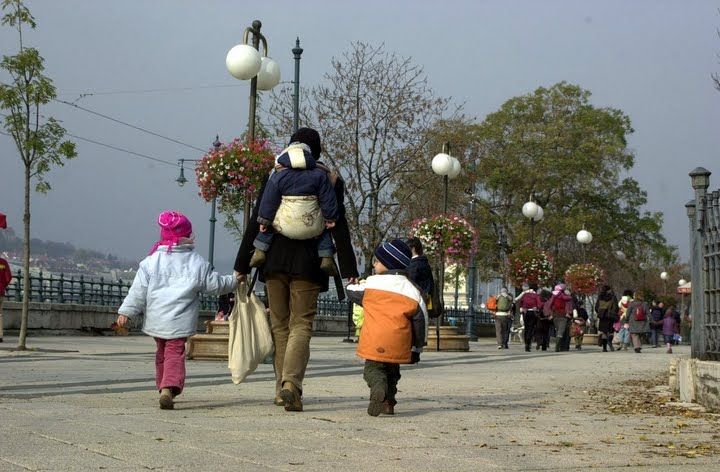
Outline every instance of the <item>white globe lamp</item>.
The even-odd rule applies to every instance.
[[[537,208],[537,212],[535,216],[534,215],[533,220],[537,222],[541,221],[544,217],[544,211],[542,207],[538,205]]]
[[[241,80],[246,80],[251,79],[257,75],[261,68],[261,56],[258,50],[247,44],[239,44],[230,49],[226,57],[226,67],[230,73],[234,77]]]
[[[453,179],[457,177],[460,173],[461,171],[461,165],[458,159],[454,157],[451,157],[452,163],[452,167],[451,169],[448,173],[448,177],[449,179]]]
[[[681,286],[685,285],[687,282],[686,280],[681,278],[678,282],[678,285]]]
[[[281,78],[280,67],[275,61],[267,57],[261,57],[261,66],[257,76],[257,90],[268,91],[275,87],[280,82]]]
[[[591,233],[588,231],[583,229],[578,232],[576,236],[577,241],[581,244],[588,244],[592,241],[593,237]]]
[[[452,169],[453,165],[452,158],[448,154],[442,153],[438,153],[432,160],[431,165],[434,173],[438,175],[443,176],[448,175]]]
[[[662,271],[660,275],[660,278],[664,281],[668,280],[669,276],[669,275],[666,271]]]
[[[528,201],[523,205],[522,210],[523,215],[527,218],[531,219],[535,219],[535,218],[540,210],[540,207],[536,203],[532,201]]]

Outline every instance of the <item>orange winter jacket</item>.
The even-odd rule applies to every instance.
[[[427,310],[420,291],[401,271],[388,271],[387,273],[370,276],[363,285],[352,284],[347,287],[347,293],[350,300],[364,307],[364,320],[357,349],[357,355],[362,358],[375,361],[402,364],[411,363],[411,351],[421,352],[426,340]]]

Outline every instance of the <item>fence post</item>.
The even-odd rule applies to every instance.
[[[692,317],[691,350],[691,357],[701,359],[705,357],[707,349],[707,334],[705,329],[706,323],[704,296],[705,289],[704,274],[707,269],[704,259],[703,243],[705,232],[706,197],[709,180],[710,172],[703,168],[699,167],[690,172],[691,182],[695,195],[694,206],[688,209],[688,215],[690,219],[691,233],[691,280],[692,284],[691,303]]]
[[[22,299],[22,279],[23,281],[22,273],[20,269],[18,269],[16,276],[17,280],[16,284],[15,301],[19,303]]]
[[[80,304],[85,304],[85,295],[84,276],[80,275],[79,281],[80,285]]]
[[[64,275],[62,272],[59,277],[59,284],[58,297],[59,303],[64,303]]]

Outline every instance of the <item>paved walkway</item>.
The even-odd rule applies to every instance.
[[[523,352],[518,344],[507,351],[497,351],[490,339],[471,344],[470,353],[424,353],[419,366],[403,367],[396,416],[371,418],[366,413],[368,391],[362,379],[362,362],[354,356],[355,345],[343,343],[339,338],[314,338],[305,389],[305,412],[288,413],[272,404],[274,384],[271,365],[263,365],[239,387],[232,384],[224,362],[188,361],[188,385],[173,411],[158,410],[153,378],[154,343],[148,337],[30,337],[28,345],[37,351],[15,352],[8,350],[17,339],[6,337],[0,348],[0,471],[37,470],[281,470],[285,471],[392,470],[432,471],[451,470],[580,470],[585,468],[639,470],[717,470],[718,417],[677,411],[659,414],[627,406],[626,398],[646,397],[648,402],[660,402],[643,379],[656,378],[666,371],[670,357],[661,349],[645,349],[641,356],[631,352],[602,353],[594,347],[568,353]],[[688,348],[682,346],[676,355],[688,355]]]

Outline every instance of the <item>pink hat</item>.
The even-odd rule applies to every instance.
[[[153,254],[159,246],[166,245],[170,249],[174,246],[179,244],[183,238],[190,238],[192,234],[192,225],[190,221],[186,216],[179,212],[171,211],[163,211],[158,218],[158,223],[161,228],[160,233],[160,240],[155,243],[149,254]]]
[[[553,292],[551,292],[555,295],[556,295],[564,291],[566,287],[566,285],[561,283],[555,286]]]

